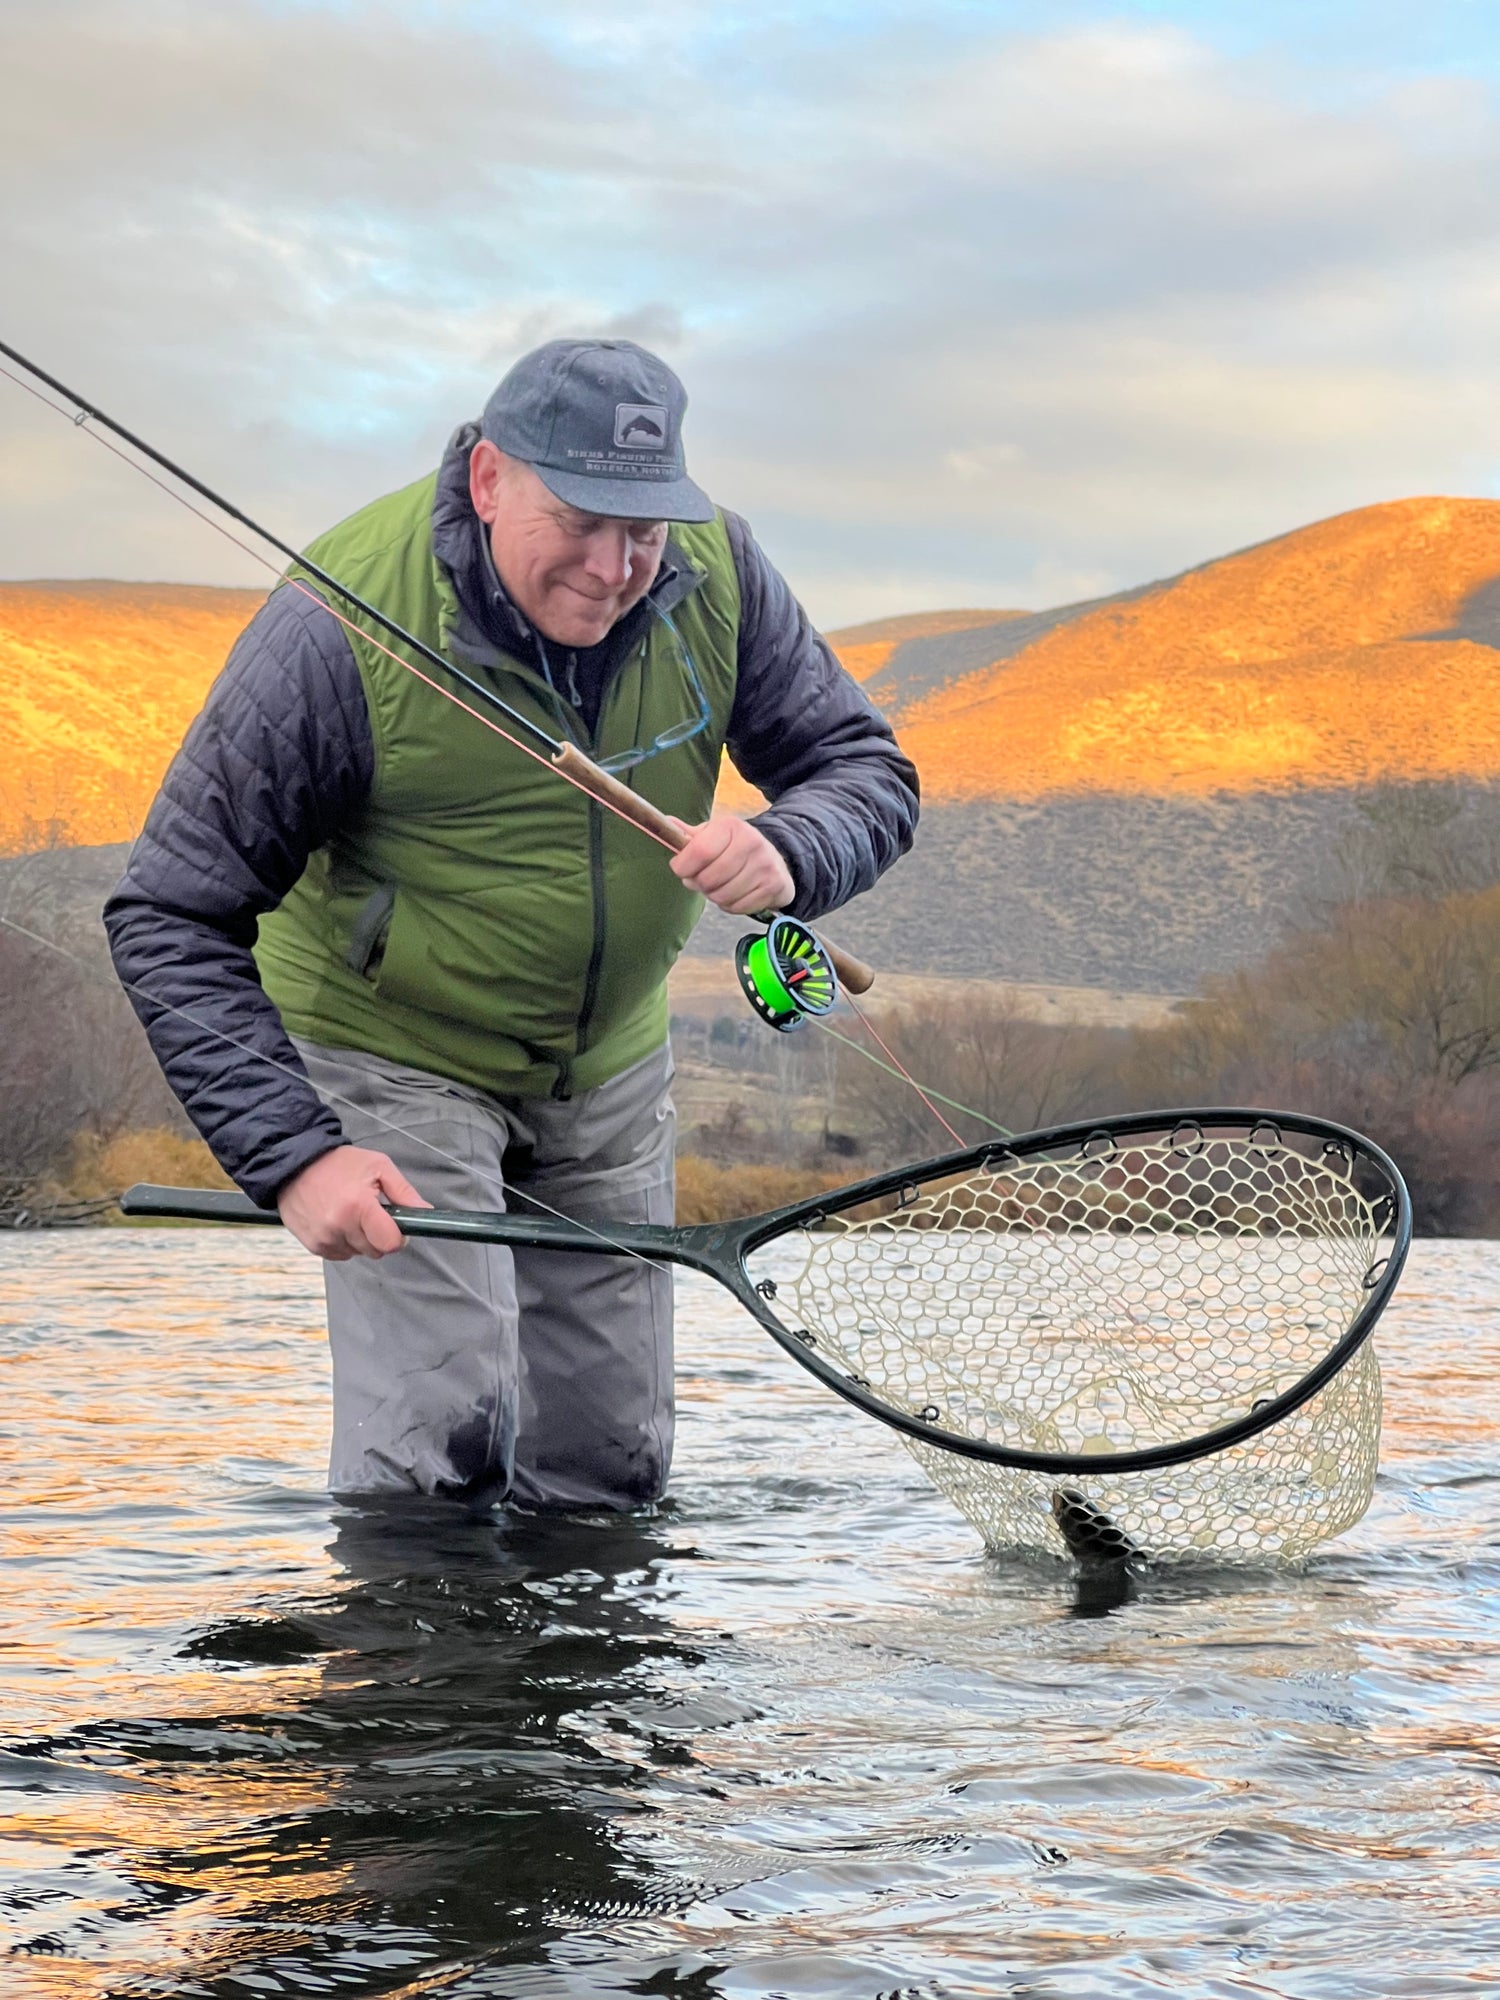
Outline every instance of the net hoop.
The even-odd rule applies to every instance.
[[[1400,1172],[1382,1148],[1349,1128],[1301,1114],[1242,1108],[1211,1108],[1130,1114],[1057,1126],[883,1173],[843,1189],[824,1207],[802,1203],[725,1229],[739,1263],[742,1282],[736,1289],[755,1318],[789,1355],[836,1394],[921,1445],[993,1465],[1046,1474],[1116,1474],[1163,1469],[1227,1451],[1284,1421],[1330,1383],[1363,1348],[1394,1290],[1411,1245],[1411,1200]],[[934,1421],[942,1413],[932,1406],[916,1412],[903,1409],[828,1357],[810,1328],[791,1326],[771,1308],[777,1287],[755,1279],[745,1264],[756,1252],[797,1228],[829,1227],[848,1209],[895,1198],[896,1212],[917,1202],[922,1186],[951,1177],[1069,1159],[1102,1168],[1118,1156],[1122,1144],[1148,1135],[1167,1140],[1186,1157],[1198,1156],[1217,1139],[1237,1139],[1269,1158],[1288,1151],[1291,1138],[1313,1142],[1337,1172],[1363,1172],[1380,1190],[1370,1204],[1386,1244],[1363,1273],[1363,1301],[1339,1339],[1298,1381],[1235,1418],[1190,1437],[1118,1451],[1055,1451],[1035,1449],[968,1435]]]

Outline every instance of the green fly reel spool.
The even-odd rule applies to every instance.
[[[805,1026],[807,1016],[828,1014],[837,998],[837,978],[827,953],[812,932],[793,918],[777,917],[764,935],[741,938],[734,957],[741,990],[760,1019],[780,1032],[793,1032]]]

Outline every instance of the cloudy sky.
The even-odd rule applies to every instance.
[[[424,469],[520,351],[562,332],[623,332],[657,347],[688,381],[691,469],[722,502],[742,511],[823,624],[946,605],[1048,605],[1160,576],[1332,512],[1417,492],[1500,493],[1500,11],[1491,0],[1136,0],[389,0],[0,0],[0,335],[296,541]],[[0,379],[0,574],[260,582],[263,572],[9,382]]]

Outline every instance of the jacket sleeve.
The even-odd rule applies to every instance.
[[[269,1208],[289,1177],[345,1139],[339,1119],[316,1095],[251,956],[260,915],[276,907],[345,815],[369,793],[374,767],[373,740],[359,672],[341,629],[329,610],[296,587],[277,589],[241,636],[169,769],[104,916],[114,963],[171,1086],[225,1170],[258,1203]]]
[[[893,731],[813,628],[789,587],[757,545],[745,521],[725,513],[741,594],[738,686],[726,746],[738,771],[773,802],[753,821],[783,853],[797,889],[789,912],[810,921],[866,890],[911,846],[919,811],[918,773],[896,744]]]

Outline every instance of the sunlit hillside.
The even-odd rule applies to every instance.
[[[264,596],[258,592],[186,586],[83,582],[0,584],[0,727],[7,752],[0,766],[0,852],[51,835],[80,845],[129,839],[137,832],[167,764],[235,638]],[[927,613],[881,620],[832,635],[843,661],[859,679],[880,671],[901,642],[988,625],[1013,613],[974,610]]]
[[[1417,498],[1337,517],[1066,620],[1010,658],[950,681],[905,711],[901,734],[935,798],[1034,798],[1061,791],[1165,794],[1362,785],[1387,779],[1500,777],[1500,602],[1500,502]]]
[[[951,611],[877,621],[832,635],[842,659],[896,720],[932,805],[1092,796],[1201,797],[1351,788],[1388,778],[1500,779],[1500,502],[1416,498],[1329,519],[1158,584],[1053,612]],[[135,833],[170,755],[258,596],[254,592],[103,583],[0,585],[0,721],[7,753],[0,767],[0,847],[52,822],[73,842],[115,841]],[[721,796],[727,805],[751,806],[755,797],[729,773]]]
[[[903,745],[919,767],[928,804],[1085,794],[1206,795],[1366,785],[1389,779],[1500,779],[1500,502],[1428,498],[1376,506],[1333,518],[1146,588],[1040,615],[962,613],[859,627],[835,636],[839,652],[899,726]],[[731,775],[722,800],[743,810],[757,797]]]
[[[103,843],[129,838],[138,830],[163,771],[237,634],[260,601],[263,593],[188,586],[71,582],[0,584],[0,851],[47,835],[49,828],[71,843]]]

